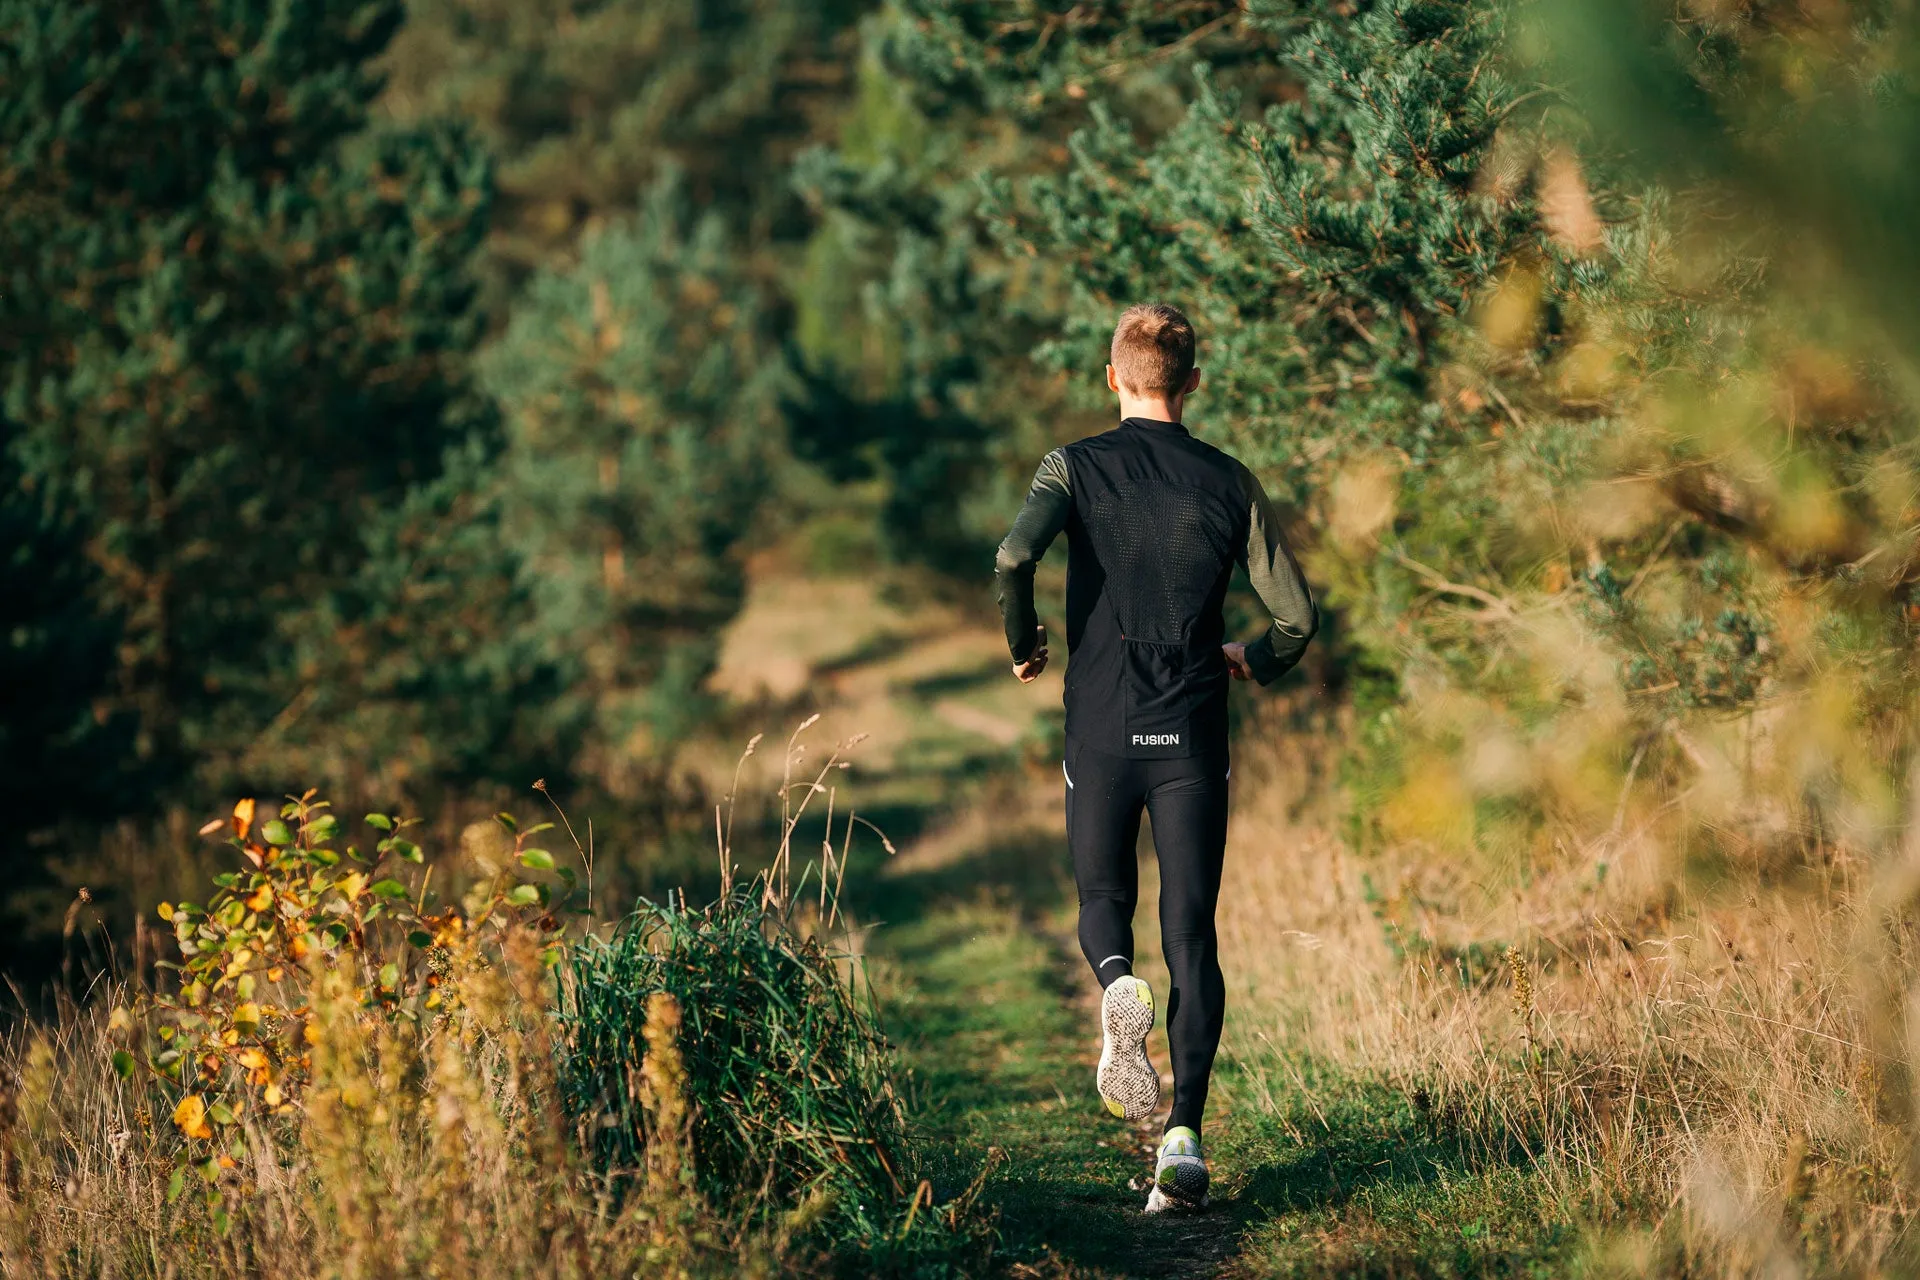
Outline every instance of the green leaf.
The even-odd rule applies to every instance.
[[[310,852],[309,856],[315,861],[324,866],[330,867],[338,865],[341,859],[339,853],[326,849],[317,849]]]
[[[577,875],[570,867],[561,866],[554,869],[563,882],[571,889],[577,884]]]
[[[167,1184],[166,1201],[170,1204],[177,1200],[184,1187],[185,1166],[175,1166]]]
[[[397,880],[388,878],[376,882],[370,886],[370,892],[378,897],[404,899],[409,895],[409,889],[405,884]]]
[[[416,863],[421,863],[424,855],[417,845],[403,839],[396,839],[391,841],[390,851],[403,859]]]
[[[393,827],[392,819],[385,815],[377,813],[369,813],[365,819],[367,824],[383,831],[391,831]]]
[[[262,836],[270,845],[285,846],[293,843],[293,833],[282,819],[271,819],[262,827]]]
[[[495,818],[508,832],[517,832],[517,825],[514,818],[510,814],[503,812],[495,814]]]
[[[411,946],[425,950],[433,945],[433,935],[423,930],[414,930],[407,935],[407,940]]]
[[[255,987],[255,980],[252,974],[244,974],[237,979],[235,988],[237,998],[242,1001],[247,1001],[253,998]]]
[[[543,849],[534,848],[523,850],[518,857],[522,865],[532,869],[543,870],[553,870],[556,864],[550,852]]]
[[[223,1102],[215,1102],[208,1110],[208,1117],[218,1124],[225,1126],[233,1125],[236,1121],[236,1117],[230,1108]]]
[[[338,820],[332,814],[326,814],[306,826],[306,834],[312,842],[323,843],[331,839],[337,834],[339,826]]]
[[[231,888],[238,880],[238,874],[230,872],[218,874],[212,877],[214,883],[223,888]]]
[[[391,990],[397,986],[399,979],[399,970],[397,964],[389,962],[381,967],[378,975],[380,984],[384,989]]]
[[[115,1051],[111,1058],[112,1065],[117,1075],[124,1079],[131,1078],[135,1067],[135,1059],[131,1053],[123,1049]]]
[[[555,824],[551,822],[542,822],[528,829],[525,834],[530,836],[545,831],[553,829]]]
[[[515,887],[507,896],[508,901],[515,905],[531,905],[537,903],[540,899],[540,892],[538,886],[524,884]]]

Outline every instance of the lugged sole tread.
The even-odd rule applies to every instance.
[[[1109,1112],[1119,1118],[1136,1121],[1150,1115],[1159,1106],[1160,1080],[1147,1055],[1146,1039],[1154,1024],[1154,1006],[1151,990],[1144,981],[1131,976],[1118,979],[1108,987],[1102,998],[1103,1048],[1097,1075],[1097,1088]]]

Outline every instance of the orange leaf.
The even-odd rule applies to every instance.
[[[179,1103],[172,1116],[173,1122],[188,1138],[206,1139],[212,1137],[212,1131],[206,1120],[205,1102],[199,1094],[190,1094]]]
[[[256,844],[248,844],[243,847],[243,852],[253,866],[258,867],[263,866],[265,851],[263,847]]]
[[[255,813],[256,801],[251,798],[243,798],[236,803],[233,810],[233,823],[236,836],[244,840],[249,832]]]
[[[262,884],[249,896],[245,900],[245,905],[248,910],[254,912],[264,912],[270,907],[273,901],[273,893],[270,885]]]

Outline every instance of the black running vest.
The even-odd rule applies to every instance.
[[[1237,462],[1174,425],[1132,418],[1114,430],[1064,447],[1072,502],[1065,529],[1068,539],[1066,721],[1068,735],[1095,750],[1131,758],[1182,757],[1225,750],[1227,742],[1227,695],[1230,678],[1221,650],[1224,639],[1223,605],[1237,556],[1248,541],[1249,509]]]

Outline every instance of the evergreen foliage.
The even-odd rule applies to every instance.
[[[757,300],[718,218],[693,219],[677,186],[657,187],[643,215],[586,237],[577,267],[535,277],[485,364],[485,383],[506,414],[511,445],[503,461],[507,528],[526,562],[543,644],[569,675],[561,703],[575,702],[580,719],[598,724],[602,742],[648,758],[647,744],[679,736],[702,707],[699,685],[711,666],[714,637],[737,607],[743,584],[738,545],[753,528],[778,433],[779,368]]]
[[[1518,10],[1478,0],[1384,0],[1369,4],[1253,2],[1232,16],[1146,4],[1066,7],[917,0],[895,6],[886,49],[918,101],[948,112],[987,102],[1016,117],[1025,143],[973,141],[957,168],[985,171],[990,222],[1008,258],[1058,270],[1058,336],[1036,354],[1061,372],[1098,369],[1114,314],[1129,301],[1171,299],[1200,324],[1206,375],[1192,418],[1314,518],[1310,567],[1334,609],[1333,678],[1356,679],[1362,714],[1354,778],[1362,813],[1412,833],[1529,860],[1610,776],[1702,767],[1669,727],[1782,704],[1837,660],[1866,676],[1858,709],[1904,706],[1904,568],[1858,579],[1857,566],[1898,546],[1909,481],[1898,392],[1827,348],[1845,327],[1834,314],[1811,328],[1769,272],[1793,247],[1774,232],[1796,225],[1830,240],[1837,260],[1885,237],[1860,224],[1902,204],[1876,162],[1908,119],[1897,77],[1837,84],[1861,65],[1896,65],[1899,31],[1852,27],[1828,97],[1795,89],[1782,49],[1841,49],[1839,31],[1788,7],[1633,28],[1593,5]],[[1524,59],[1517,29],[1537,48],[1607,49],[1611,60],[1569,55],[1617,133],[1661,160],[1623,166]],[[1463,773],[1462,752],[1483,738],[1554,745],[1563,786],[1540,767],[1482,785]],[[1759,197],[1782,209],[1738,250],[1695,232]],[[1036,164],[1065,99],[1088,104],[1058,166]],[[1837,181],[1816,197],[1791,176],[1795,157],[1822,151]],[[1099,51],[1111,76],[1088,75],[1089,53],[1133,37],[1153,50],[1133,60]],[[1174,110],[1142,87],[1179,71],[1187,86]],[[1713,178],[1681,205],[1649,180]],[[1811,649],[1796,601],[1813,598],[1826,621]],[[1809,780],[1809,798],[1833,797],[1832,781]]]
[[[116,703],[138,713],[142,757],[175,773],[214,758],[228,764],[301,693],[290,653],[308,638],[314,604],[351,580],[368,559],[367,538],[417,487],[434,483],[446,451],[485,424],[467,389],[462,358],[479,333],[468,261],[485,228],[489,188],[486,156],[454,128],[360,132],[376,83],[369,66],[402,17],[399,4],[328,0],[295,6],[256,0],[137,5],[13,0],[0,6],[0,132],[10,159],[4,179],[9,215],[0,226],[0,378],[29,474],[74,493],[107,608],[124,618]],[[270,762],[247,761],[253,777],[272,772]]]

